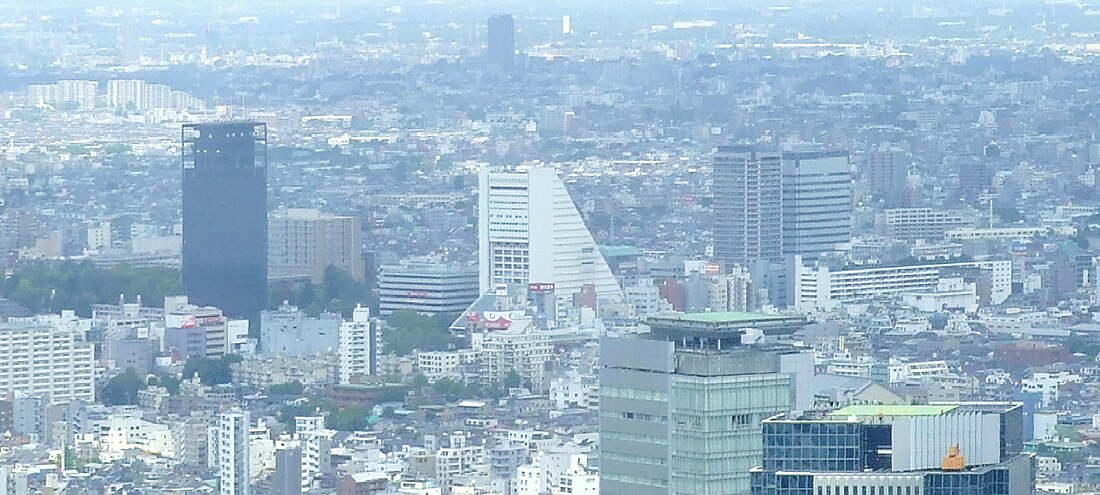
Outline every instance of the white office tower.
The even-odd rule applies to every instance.
[[[561,305],[571,305],[575,294],[586,284],[594,285],[601,310],[623,310],[624,298],[621,288],[605,261],[562,182],[552,168],[541,167],[506,169],[483,167],[480,176],[479,217],[479,285],[482,294],[504,285],[552,284]]]
[[[339,333],[339,379],[341,384],[353,383],[355,377],[366,377],[374,374],[374,366],[375,344],[371,325],[369,308],[358,306],[353,311],[353,320],[342,322]]]
[[[248,495],[250,486],[249,479],[249,466],[251,461],[249,449],[250,439],[250,416],[248,412],[234,411],[219,415],[217,428],[213,431],[217,434],[217,461],[219,474],[219,494],[224,495]]]

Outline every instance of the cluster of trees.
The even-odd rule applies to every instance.
[[[0,295],[22,305],[34,313],[56,313],[63,309],[73,309],[79,316],[90,317],[92,304],[116,302],[121,293],[128,297],[141,296],[146,304],[161,305],[166,295],[179,294],[182,289],[178,270],[164,268],[135,268],[128,265],[121,265],[110,268],[98,268],[90,261],[66,261],[58,264],[40,263],[25,265],[0,283]]]
[[[354,431],[367,429],[370,425],[371,408],[357,405],[342,407],[336,407],[323,398],[313,398],[306,401],[300,401],[284,405],[280,410],[277,417],[279,421],[293,429],[297,417],[324,415],[326,428],[342,431]]]
[[[292,432],[295,424],[295,418],[299,417],[312,416],[319,414],[319,410],[328,407],[327,401],[313,399],[306,401],[299,401],[282,406],[277,416],[278,421],[290,427]]]
[[[174,396],[179,395],[181,381],[177,376],[165,374],[163,375],[149,377],[148,384],[150,386],[154,386],[158,385],[164,387],[170,395]]]
[[[1068,351],[1075,353],[1081,353],[1093,358],[1100,352],[1100,344],[1095,341],[1078,334],[1075,334],[1066,339],[1065,343],[1063,345]]]
[[[324,415],[326,428],[345,431],[365,430],[370,426],[373,406],[359,405],[340,407],[333,404],[325,397],[316,396],[305,400],[299,400],[283,405],[277,416],[277,420],[293,429],[296,417]],[[396,402],[401,402],[405,397],[407,391],[403,388],[394,388],[381,393],[378,397],[376,403],[381,404]],[[390,407],[385,407],[383,411],[382,417],[394,417],[394,409]],[[294,387],[293,382],[284,385],[288,387]]]
[[[355,431],[367,429],[370,425],[371,410],[363,406],[354,405],[337,409],[326,416],[325,421],[326,428],[342,431]]]
[[[460,315],[451,313],[439,314],[432,316],[422,315],[412,310],[398,310],[385,319],[387,329],[383,333],[383,343],[387,351],[399,355],[409,355],[415,350],[425,351],[444,350],[449,349],[451,342],[451,336],[448,329],[449,325]]]
[[[304,392],[304,385],[299,381],[295,380],[290,382],[281,384],[271,385],[267,390],[267,394],[271,396],[276,396],[280,395],[289,396],[301,396]]]
[[[189,358],[185,364],[182,375],[185,379],[189,379],[197,374],[204,385],[218,385],[232,383],[232,375],[231,364],[239,362],[243,359],[239,356],[234,354],[228,354],[217,359],[213,359],[202,357],[195,357]]]
[[[100,397],[104,404],[110,406],[136,404],[138,392],[146,387],[147,383],[146,379],[139,375],[133,368],[129,368],[127,371],[112,378],[103,388],[100,392]]]
[[[83,471],[87,463],[85,460],[78,457],[76,451],[72,447],[66,446],[63,451],[63,455],[58,457],[55,462],[58,463],[58,467],[62,467],[67,470],[72,469]]]
[[[284,301],[291,303],[313,317],[325,311],[341,314],[344,318],[350,318],[357,303],[370,307],[374,301],[368,284],[356,280],[347,271],[331,266],[326,269],[321,285],[308,282],[293,284],[280,284],[272,287],[269,299],[275,309]]]
[[[427,378],[422,375],[413,376],[412,385],[413,389],[420,392],[429,391],[449,401],[455,401],[471,399],[495,399],[504,397],[509,389],[524,386],[522,378],[514,369],[501,381],[487,387],[475,382],[466,382],[449,378],[443,378],[429,384]]]
[[[99,396],[103,403],[110,406],[121,405],[132,405],[137,403],[137,393],[149,386],[159,385],[165,387],[170,395],[178,395],[180,390],[180,379],[172,375],[159,375],[143,377],[132,368],[128,368],[125,372],[114,377],[100,390]]]

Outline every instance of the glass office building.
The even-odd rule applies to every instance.
[[[820,417],[791,417],[780,415],[763,421],[763,460],[761,466],[752,471],[752,495],[1029,495],[1034,487],[1033,457],[1022,452],[1021,405],[1012,403],[961,403],[920,406],[851,406]],[[949,455],[956,448],[960,456]]]
[[[263,123],[241,122],[216,123],[183,125],[182,132],[182,205],[183,216],[182,279],[184,291],[192,304],[218,307],[231,317],[258,320],[259,312],[267,307],[268,236],[266,127]]]

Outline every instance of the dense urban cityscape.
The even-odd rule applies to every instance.
[[[0,495],[304,495],[981,495],[1100,494],[1100,2],[1057,0],[753,1],[295,0],[0,0],[0,459]]]

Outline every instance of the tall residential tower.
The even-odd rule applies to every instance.
[[[729,266],[736,264],[745,266],[754,261],[779,261],[782,257],[782,154],[777,151],[765,151],[752,146],[739,145],[720,147],[713,162],[714,219],[713,223],[714,251],[715,258]]]
[[[217,450],[211,455],[216,464],[216,468],[219,474],[219,494],[224,495],[248,495],[250,491],[250,465],[251,459],[249,451],[250,437],[250,416],[249,412],[231,411],[219,415],[217,423],[211,427],[209,434],[212,436],[211,447]]]

